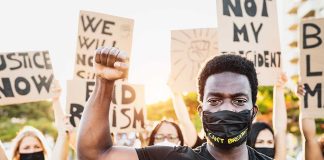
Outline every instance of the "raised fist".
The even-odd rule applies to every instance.
[[[96,75],[105,79],[110,80],[115,80],[124,78],[127,76],[128,66],[128,58],[126,53],[116,48],[112,47],[109,47],[105,48],[100,48],[96,50],[94,61],[94,68]]]

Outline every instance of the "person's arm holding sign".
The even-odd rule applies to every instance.
[[[173,106],[177,117],[179,121],[180,126],[183,133],[184,139],[186,144],[191,147],[194,146],[198,137],[198,135],[194,125],[193,124],[190,119],[189,113],[187,109],[183,99],[181,93],[180,93],[173,91],[172,92],[172,96]]]
[[[285,101],[284,92],[284,88],[286,81],[287,83],[287,78],[285,74],[281,74],[277,83],[274,87],[273,96],[273,122],[275,146],[275,157],[273,158],[281,160],[282,159],[286,159],[286,141],[287,121],[287,113]]]
[[[316,135],[316,128],[315,119],[313,118],[303,117],[303,115],[304,114],[300,113],[299,120],[299,124],[302,136],[303,136],[303,159],[308,160],[319,159],[317,160],[323,159],[319,143],[317,142]],[[305,91],[303,86],[299,84],[298,86],[297,93],[298,93],[300,97],[303,97],[305,95]]]
[[[61,89],[58,80],[54,81],[54,86],[51,91],[54,95],[52,99],[53,107],[55,119],[55,125],[58,131],[58,136],[55,145],[53,149],[52,159],[58,159],[65,160],[68,158],[69,144],[69,137],[70,139],[69,133],[72,129],[72,126],[69,124],[67,115],[66,117],[61,107],[59,99],[61,93]]]
[[[77,144],[77,151],[78,159],[82,160],[95,159],[107,159],[130,160],[138,160],[137,154],[134,148],[122,147],[117,147],[113,146],[113,142],[110,133],[110,129],[108,121],[110,104],[112,100],[112,93],[115,80],[124,78],[128,68],[127,59],[126,54],[115,48],[103,48],[101,49],[97,49],[94,64],[96,75],[96,81],[95,88],[87,103],[81,119],[81,124],[79,130]]]

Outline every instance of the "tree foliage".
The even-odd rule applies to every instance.
[[[14,138],[19,130],[24,126],[29,125],[34,127],[38,129],[44,133],[51,135],[55,137],[57,135],[56,130],[53,124],[54,120],[54,116],[51,105],[52,106],[51,102],[47,101],[40,101],[38,102],[27,103],[21,104],[17,104],[4,106],[0,106],[0,139],[3,141],[9,141]]]

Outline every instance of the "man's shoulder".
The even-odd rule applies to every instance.
[[[249,155],[249,159],[252,160],[273,160],[273,159],[263,154],[258,152],[252,148],[248,146],[246,147],[248,147]]]

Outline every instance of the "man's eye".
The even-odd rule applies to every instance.
[[[248,101],[245,99],[239,98],[241,99],[236,99],[232,101],[234,105],[242,106],[246,104],[245,103]]]
[[[219,99],[212,98],[207,101],[209,104],[214,106],[217,105],[221,104],[222,101]]]

